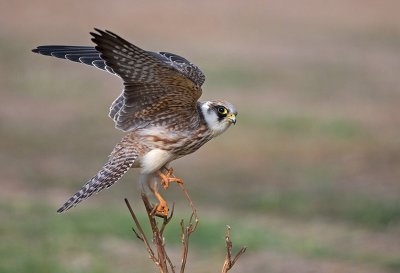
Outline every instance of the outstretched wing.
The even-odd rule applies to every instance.
[[[138,155],[134,148],[127,146],[121,146],[124,144],[118,144],[115,148],[113,152],[110,156],[108,161],[98,173],[93,177],[76,193],[60,208],[56,212],[61,213],[75,206],[95,193],[97,193],[106,188],[108,188],[120,179],[128,170],[132,166]]]
[[[195,126],[199,121],[199,115],[197,111],[196,103],[201,94],[201,86],[205,80],[205,76],[199,68],[186,59],[178,55],[166,52],[157,53],[143,50],[131,44],[114,33],[107,31],[95,30],[99,33],[91,33],[94,38],[92,39],[97,45],[96,47],[80,46],[38,46],[33,52],[65,59],[94,66],[100,69],[105,70],[122,78],[124,82],[124,91],[111,105],[109,115],[114,121],[118,129],[129,131],[149,125],[160,125],[174,129],[185,129],[191,126]]]
[[[53,45],[47,45],[43,46],[39,46],[31,51],[44,55],[51,56],[76,62],[85,64],[90,65],[95,67],[109,72],[115,74],[110,67],[107,67],[104,60],[100,58],[100,54],[94,47],[88,46],[75,46]]]
[[[140,127],[151,125],[161,126],[175,130],[184,129],[197,124],[200,120],[196,105],[197,101],[201,95],[201,85],[204,81],[199,73],[193,72],[197,69],[185,59],[176,55],[164,53],[160,54],[152,53],[141,49],[113,33],[108,31],[95,30],[98,33],[91,33],[93,37],[92,41],[97,45],[95,49],[101,52],[100,56],[105,62],[106,66],[111,67],[114,72],[124,80],[124,90],[120,97],[111,105],[110,115],[116,123],[116,127],[124,131],[130,131]],[[192,66],[192,71],[187,67]],[[197,75],[197,82],[194,76]]]
[[[195,65],[183,57],[180,56],[172,53],[164,52],[154,53],[156,52],[147,51],[147,53],[148,53],[156,58],[169,65],[176,69],[186,77],[191,80],[199,86],[202,86],[205,80],[205,76],[201,70]]]
[[[57,45],[46,45],[40,46],[32,50],[35,53],[55,57],[93,66],[102,70],[115,74],[113,70],[105,64],[105,61],[100,56],[100,52],[97,51],[95,47],[89,46],[79,46]],[[205,82],[205,74],[195,65],[183,57],[172,53],[164,52],[155,53],[157,52],[145,51],[150,55],[163,62],[173,67],[195,83],[200,86]]]

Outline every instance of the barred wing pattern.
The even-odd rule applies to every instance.
[[[90,46],[75,46],[53,45],[47,45],[43,46],[39,46],[31,51],[44,55],[51,56],[76,62],[89,65],[111,73],[111,74],[115,74],[113,70],[109,67],[107,67],[103,59],[101,59],[100,54],[94,47]]]
[[[93,37],[92,41],[97,45],[95,49],[101,52],[100,56],[113,71],[123,79],[125,88],[120,97],[113,104],[110,111],[110,116],[114,119],[117,128],[127,132],[150,125],[161,126],[167,129],[186,129],[196,125],[201,121],[196,104],[202,93],[200,85],[204,80],[197,83],[192,80],[189,75],[183,73],[177,68],[170,64],[174,60],[182,63],[188,60],[176,55],[161,55],[165,60],[137,47],[112,32],[97,30],[98,33],[90,33]]]
[[[205,80],[205,76],[201,70],[195,65],[186,59],[178,55],[172,53],[164,52],[160,52],[158,53],[147,51],[149,54],[169,65],[173,67],[188,78],[189,79],[199,86],[202,86]]]
[[[60,208],[56,212],[61,213],[75,206],[95,193],[97,193],[106,188],[108,188],[120,179],[128,170],[132,166],[138,155],[135,149],[131,147],[118,144],[115,148],[113,152],[110,156],[108,161],[98,173],[93,177],[76,193]]]
[[[97,51],[95,47],[89,46],[77,46],[55,45],[46,45],[40,46],[32,50],[35,53],[55,57],[93,66],[99,69],[115,74],[111,67],[106,66],[105,61],[100,56],[100,52]],[[199,86],[203,84],[205,80],[205,74],[195,65],[183,57],[169,52],[163,52],[155,53],[157,52],[145,51],[150,55],[176,69]]]
[[[125,131],[131,131],[137,128],[147,126],[151,120],[153,125],[163,125],[172,126],[176,129],[178,123],[181,128],[198,125],[199,119],[196,103],[202,93],[201,86],[205,80],[205,76],[199,68],[186,59],[176,54],[165,52],[158,53],[144,50],[139,48],[113,33],[96,29],[97,33],[91,33],[93,37],[92,41],[96,43],[97,47],[83,46],[59,46],[53,45],[36,47],[33,52],[91,65],[121,77],[124,82],[124,92],[111,104],[109,115],[114,121],[118,129]],[[177,123],[176,118],[181,118]]]

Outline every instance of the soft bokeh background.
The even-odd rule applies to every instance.
[[[199,211],[201,223],[193,238],[189,262],[190,272],[219,272],[224,258],[224,232],[226,224],[231,224],[235,246],[248,245],[248,251],[232,272],[400,272],[400,5],[398,1],[211,1],[9,1],[1,0],[0,5],[0,182],[0,272],[156,272],[143,247],[130,231],[131,221],[122,200],[128,196],[139,212],[142,208],[137,196],[137,174],[130,172],[118,184],[64,215],[56,215],[55,210],[102,166],[113,146],[122,136],[107,116],[108,106],[122,89],[119,79],[90,67],[33,54],[30,50],[40,44],[68,44],[91,45],[89,33],[93,27],[108,28],[147,50],[163,50],[181,54],[200,66],[207,76],[203,99],[223,98],[235,104],[239,110],[238,124],[221,137],[209,143],[195,154],[173,163],[177,174],[185,180]],[[180,253],[178,221],[189,214],[184,198],[175,185],[165,195],[169,202],[177,201],[176,218],[168,231],[167,240],[176,261]]]

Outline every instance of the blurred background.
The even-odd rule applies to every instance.
[[[188,58],[205,72],[207,79],[203,89],[203,100],[222,98],[234,103],[239,111],[238,124],[194,154],[173,163],[177,175],[184,179],[198,209],[201,223],[192,240],[188,264],[190,272],[219,272],[225,255],[224,234],[227,223],[231,226],[235,246],[247,245],[248,251],[231,272],[400,272],[400,22],[398,1],[227,1],[57,1],[2,1],[0,5],[0,182],[0,272],[156,272],[143,246],[131,233],[132,222],[122,198],[128,197],[138,211],[143,211],[138,195],[137,171],[129,172],[120,183],[63,215],[56,214],[56,209],[102,166],[114,145],[125,134],[114,129],[114,123],[107,117],[109,105],[123,88],[118,78],[90,67],[34,54],[29,50],[41,44],[91,45],[89,32],[95,27],[109,29],[146,50],[173,52]],[[177,264],[180,256],[179,219],[187,217],[190,211],[178,187],[174,185],[164,194],[168,202],[176,201],[176,215],[167,232],[167,243]]]

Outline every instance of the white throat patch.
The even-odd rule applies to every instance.
[[[207,124],[210,129],[213,133],[214,136],[217,136],[224,132],[229,126],[230,124],[229,122],[225,120],[219,121],[216,112],[212,109],[210,109],[210,102],[206,101],[208,102],[204,102],[201,106],[202,113]]]

